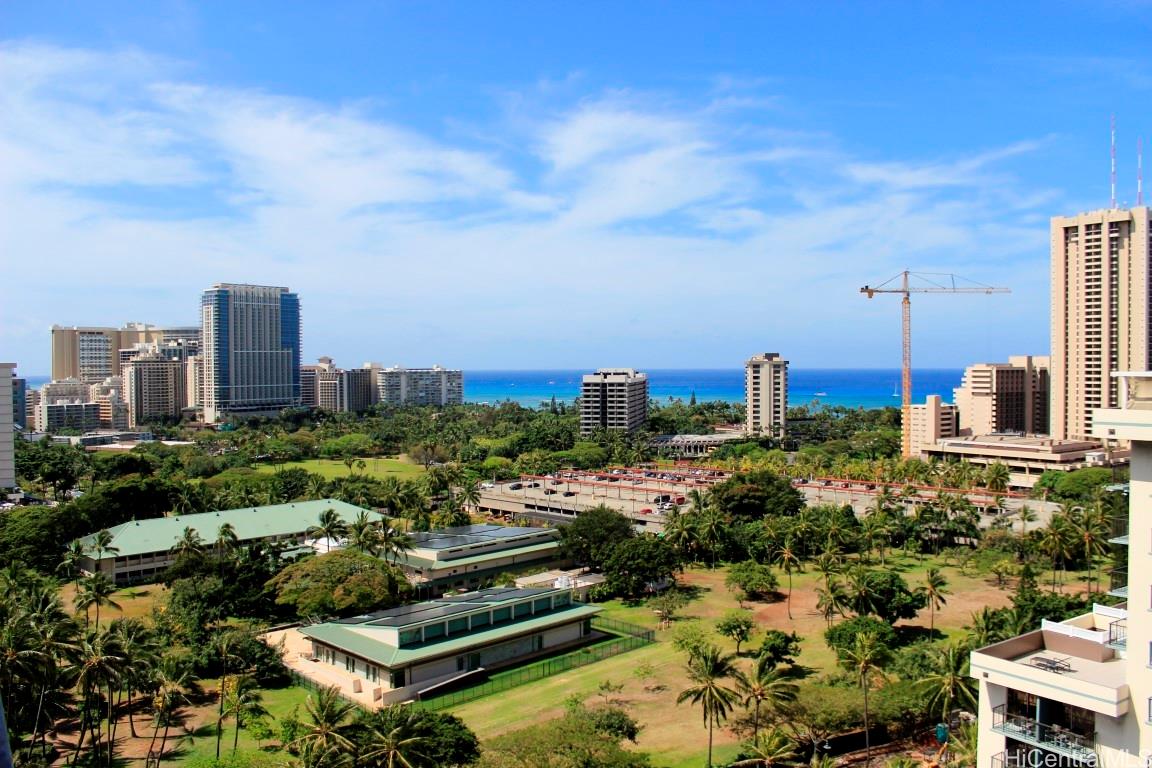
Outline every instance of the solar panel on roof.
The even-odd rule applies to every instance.
[[[471,544],[482,543],[483,539],[471,536],[447,536],[424,542],[419,546],[428,549],[439,550],[470,545]]]
[[[422,608],[406,615],[386,617],[371,621],[370,626],[395,627],[400,627],[446,617],[473,610],[473,606],[463,604],[451,605],[421,603],[412,608]]]
[[[451,535],[463,535],[476,534],[490,530],[503,527],[489,524],[471,524],[462,526],[448,527],[436,530],[435,533]]]

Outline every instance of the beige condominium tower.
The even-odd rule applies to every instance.
[[[745,364],[746,432],[752,435],[761,435],[781,438],[785,433],[788,390],[787,362],[777,353],[763,353],[752,356]]]
[[[1143,371],[1152,368],[1152,343],[1149,300],[1152,240],[1152,214],[1148,207],[1100,210],[1069,217],[1057,217],[1051,220],[1051,394],[1050,433],[1056,439],[1089,439],[1092,435],[1092,410],[1117,406],[1117,385],[1110,375],[1113,371]]]

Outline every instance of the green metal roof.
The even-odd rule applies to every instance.
[[[301,533],[316,524],[321,513],[328,509],[333,509],[344,522],[351,523],[361,511],[370,512],[357,506],[334,499],[324,499],[165,517],[128,522],[108,529],[112,536],[112,546],[117,549],[116,558],[169,551],[182,536],[186,527],[194,529],[208,546],[216,539],[219,528],[226,523],[231,523],[240,542]],[[89,552],[96,534],[91,534],[79,540]]]
[[[300,628],[301,633],[322,643],[388,668],[392,669],[494,643],[536,630],[568,623],[595,615],[602,610],[598,606],[574,604],[565,608],[495,627],[402,648],[395,647],[370,636],[374,632],[382,632],[369,625],[346,625],[327,623]]]

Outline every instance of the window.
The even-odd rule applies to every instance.
[[[499,608],[493,611],[492,618],[493,623],[497,623],[510,620],[511,618],[511,607],[502,607],[504,608]]]
[[[532,604],[528,602],[520,603],[515,606],[515,617],[518,618],[524,617],[530,615],[532,611]]]
[[[394,689],[404,687],[405,683],[405,669],[400,669],[398,670],[393,670],[390,675],[390,687]]]
[[[424,628],[424,636],[425,640],[441,637],[445,635],[445,623],[428,624]]]
[[[347,671],[351,672],[355,672],[355,660],[352,656],[345,655],[345,667]]]
[[[421,642],[421,630],[417,628],[415,629],[402,630],[399,634],[399,643],[401,646]]]
[[[456,634],[463,633],[468,631],[468,618],[466,617],[450,619],[448,625],[448,634]]]
[[[534,612],[539,613],[546,612],[551,609],[551,598],[545,597],[535,601],[534,606]]]
[[[487,613],[479,613],[471,616],[471,625],[473,629],[480,627],[486,626],[491,623],[491,616]]]

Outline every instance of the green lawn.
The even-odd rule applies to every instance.
[[[178,765],[198,757],[214,757],[216,748],[215,721],[215,710],[213,706],[196,711],[204,716],[204,721],[195,731],[194,735],[185,739],[178,757],[173,762]],[[292,686],[281,689],[268,689],[263,691],[263,704],[273,718],[269,721],[275,733],[279,719],[290,715],[298,706],[300,717],[306,717],[304,703],[310,691],[305,687]],[[229,720],[223,726],[221,750],[222,754],[230,752],[235,733],[233,721]],[[237,746],[240,751],[253,751],[262,746],[242,728]],[[219,680],[205,680],[200,682],[205,690],[217,690]]]
[[[396,476],[402,479],[415,479],[421,477],[426,472],[422,466],[409,461],[404,457],[398,458],[364,457],[365,467],[353,471],[378,479],[388,476]],[[289,462],[280,465],[262,464],[257,465],[256,470],[262,473],[271,473],[288,468],[301,468],[329,479],[347,477],[349,473],[348,467],[340,460],[310,459],[305,461]]]

